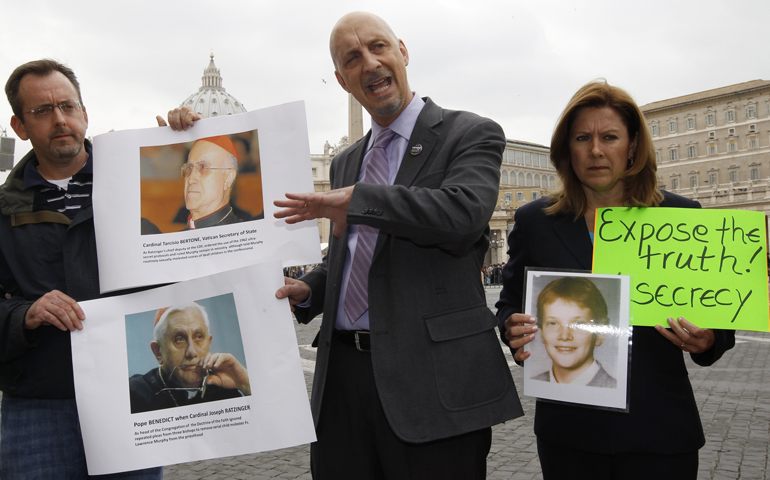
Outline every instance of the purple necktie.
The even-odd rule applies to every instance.
[[[355,255],[352,261],[344,306],[347,317],[351,323],[356,322],[368,309],[368,275],[379,230],[365,225],[359,225]],[[373,184],[388,184],[389,170],[388,158],[385,150],[397,133],[385,127],[375,139],[374,144],[368,154],[368,160],[363,182]]]

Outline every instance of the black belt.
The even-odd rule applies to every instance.
[[[371,352],[370,332],[363,330],[353,330],[355,331],[339,330],[334,329],[333,337],[345,343],[355,346],[359,351],[366,352]]]

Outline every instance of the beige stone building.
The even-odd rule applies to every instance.
[[[504,153],[501,171],[500,191],[496,208],[490,221],[490,248],[485,258],[485,264],[506,263],[508,259],[506,242],[508,234],[513,227],[513,215],[516,209],[526,203],[546,195],[560,184],[555,168],[550,164],[550,151],[548,147],[533,143],[508,139]]]
[[[662,188],[699,201],[706,208],[724,208],[760,211],[770,215],[770,81],[755,80],[747,82],[651,103],[641,107],[653,138],[658,164],[659,183]]]
[[[348,94],[348,136],[343,136],[337,144],[332,145],[327,141],[324,146],[324,154],[311,154],[311,166],[315,192],[321,192],[330,190],[330,184],[329,171],[332,159],[338,153],[348,146],[354,143],[359,139],[363,137],[364,132],[363,127],[363,114],[361,104],[350,94]],[[330,231],[330,220],[323,218],[318,220],[321,249],[325,253],[327,248]]]
[[[326,142],[323,154],[311,154],[311,163],[314,188],[315,192],[322,192],[330,190],[330,184],[329,171],[332,160],[336,154],[348,145],[348,137],[342,137],[340,143],[333,146]],[[330,221],[324,218],[318,219],[319,235],[319,240],[321,244],[321,249],[325,254],[328,244],[330,229]]]

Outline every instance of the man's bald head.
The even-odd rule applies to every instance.
[[[352,12],[342,17],[334,27],[330,39],[330,50],[335,66],[335,76],[343,89],[353,95],[379,125],[387,126],[394,121],[412,100],[413,94],[408,83],[406,68],[409,62],[408,52],[403,42],[397,38],[388,24],[378,16],[367,12]]]
[[[380,17],[369,12],[359,11],[355,11],[347,14],[340,18],[333,28],[330,37],[330,53],[335,66],[335,70],[338,70],[338,66],[335,51],[335,37],[339,31],[367,23],[377,24],[383,31],[388,33],[391,39],[394,43],[398,43],[398,38],[388,24]]]

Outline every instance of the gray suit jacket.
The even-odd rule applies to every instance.
[[[479,273],[489,241],[488,223],[497,200],[501,159],[506,139],[500,127],[492,121],[467,112],[443,110],[428,98],[411,135],[401,167],[392,186],[357,183],[348,212],[347,224],[364,224],[380,229],[369,275],[369,309],[374,377],[383,408],[394,432],[405,442],[426,442],[484,428],[523,415],[511,374],[494,333],[496,319],[487,306]],[[323,398],[331,340],[337,311],[347,247],[347,230],[340,238],[330,237],[329,253],[320,266],[302,278],[313,290],[310,308],[297,310],[298,321],[306,323],[323,310],[311,406],[317,424]],[[331,164],[331,188],[336,189],[356,183],[370,134],[338,155]],[[411,155],[413,145],[422,145],[419,155]]]

